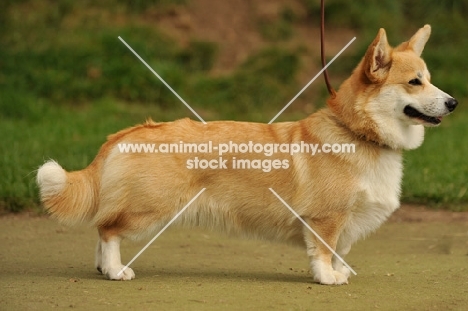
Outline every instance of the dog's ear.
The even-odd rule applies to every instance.
[[[404,42],[397,47],[396,46],[395,51],[400,51],[411,50],[420,57],[422,53],[425,45],[429,38],[431,33],[431,26],[429,25],[425,25],[424,27],[419,29],[411,38],[409,41]]]
[[[382,27],[378,32],[377,36],[369,47],[366,53],[364,62],[366,75],[372,82],[377,83],[384,81],[387,76],[390,66],[392,49],[388,43],[386,33]]]
[[[428,40],[430,36],[431,32],[431,26],[426,24],[425,26],[419,29],[416,33],[408,42],[408,48],[412,49],[419,57],[422,54],[424,47]]]

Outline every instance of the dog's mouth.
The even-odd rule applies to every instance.
[[[443,117],[442,116],[436,117],[429,116],[422,113],[416,109],[408,105],[403,109],[404,114],[411,118],[415,118],[434,125],[437,125],[441,123]]]

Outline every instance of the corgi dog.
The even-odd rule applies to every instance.
[[[336,255],[343,258],[350,252],[352,244],[378,228],[399,206],[402,176],[402,151],[416,148],[423,143],[424,127],[437,126],[458,104],[455,99],[432,84],[430,74],[421,56],[432,29],[426,24],[407,41],[393,48],[388,43],[385,30],[381,28],[352,74],[328,100],[326,107],[299,121],[268,124],[247,122],[219,121],[204,123],[183,119],[172,122],[157,123],[149,121],[109,136],[90,165],[81,171],[67,172],[56,161],[48,161],[39,168],[37,178],[42,204],[57,220],[67,224],[86,222],[97,228],[99,236],[96,252],[96,268],[110,280],[132,280],[135,276],[133,270],[122,265],[120,255],[120,241],[125,238],[136,239],[153,234],[170,222],[195,196],[200,194],[174,221],[174,225],[199,226],[231,233],[301,245],[307,250],[314,282],[325,284],[347,284],[351,270]],[[353,146],[346,152],[340,152],[340,146]],[[291,213],[279,197],[298,214]],[[127,148],[144,145],[147,150]],[[317,233],[313,235],[305,223]],[[329,248],[318,237],[322,238]]]

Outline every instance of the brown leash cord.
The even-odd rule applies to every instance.
[[[321,57],[322,67],[323,69],[326,65],[325,57],[324,44],[324,38],[325,18],[325,9],[324,0],[321,0]],[[335,95],[335,91],[331,85],[330,83],[327,69],[325,69],[323,73],[325,81],[329,94],[334,97]]]

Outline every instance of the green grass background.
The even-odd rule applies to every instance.
[[[228,74],[214,75],[210,73],[219,54],[216,43],[195,39],[183,47],[165,31],[142,21],[149,9],[163,14],[175,7],[183,7],[197,0],[164,0],[142,1],[116,0],[94,1],[48,0],[7,0],[0,3],[0,161],[0,211],[11,212],[38,208],[37,189],[34,181],[36,168],[48,158],[56,159],[68,170],[81,169],[91,162],[107,135],[151,117],[160,122],[188,116],[195,118],[130,52],[116,37],[121,36],[206,120],[226,119],[268,122],[303,86],[298,83],[306,48],[288,48],[288,43],[295,35],[298,26],[317,27],[319,19],[319,0],[298,1],[306,13],[297,15],[287,4],[276,19],[258,20],[258,32],[270,43]],[[403,182],[403,201],[454,210],[468,210],[468,145],[465,136],[468,131],[468,110],[464,102],[468,95],[468,83],[466,77],[468,42],[467,3],[462,1],[418,0],[414,1],[370,0],[357,1],[329,0],[327,4],[327,29],[342,28],[353,29],[358,37],[352,51],[341,57],[329,70],[337,85],[349,74],[380,27],[386,28],[390,42],[401,42],[426,22],[433,26],[433,33],[423,55],[431,71],[434,83],[457,98],[461,104],[454,114],[445,118],[440,127],[427,130],[425,142],[421,148],[405,153],[405,174]],[[303,93],[301,102],[324,102],[326,91],[321,80],[314,92]],[[305,109],[293,105],[278,120],[295,120],[306,116]],[[115,14],[124,18],[115,20]],[[319,40],[310,37],[303,40]]]

